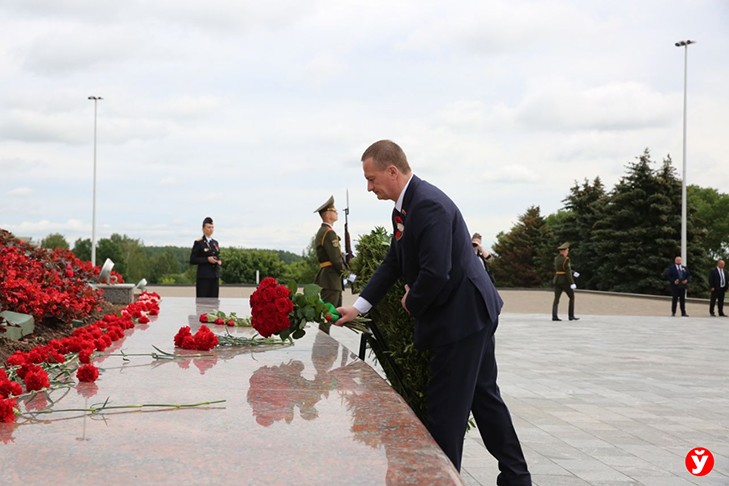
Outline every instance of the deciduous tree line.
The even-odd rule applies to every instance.
[[[131,238],[126,235],[112,234],[110,238],[100,239],[97,244],[97,264],[102,264],[108,257],[115,263],[114,270],[120,273],[127,282],[133,283],[145,278],[150,284],[194,284],[196,268],[189,264],[190,248],[170,246],[144,246],[140,240]],[[319,266],[310,245],[306,254],[300,256],[287,251],[225,247],[221,248],[221,258],[224,262],[221,277],[224,284],[255,284],[257,276],[261,279],[267,276],[285,280],[290,279],[303,283],[312,283]],[[91,239],[77,239],[71,251],[82,260],[91,260]],[[47,248],[71,248],[63,235],[54,233],[41,240],[40,246]]]

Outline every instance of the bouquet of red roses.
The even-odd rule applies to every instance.
[[[262,337],[268,337],[274,334],[279,335],[282,340],[291,339],[298,339],[304,336],[305,332],[304,328],[308,322],[320,323],[329,322],[335,322],[340,318],[333,305],[323,302],[320,297],[321,287],[315,284],[304,285],[302,294],[297,292],[298,288],[296,282],[290,282],[286,285],[281,284],[274,278],[268,277],[263,279],[250,298],[251,314],[251,325]],[[361,331],[365,329],[360,321],[352,323],[347,323],[347,327]]]

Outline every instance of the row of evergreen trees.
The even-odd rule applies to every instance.
[[[664,271],[680,254],[681,208],[681,183],[668,156],[656,169],[647,150],[626,168],[626,173],[610,192],[606,191],[599,177],[573,186],[560,211],[543,218],[538,206],[529,207],[510,231],[498,233],[493,249],[497,255],[491,267],[498,287],[550,287],[554,272],[553,263],[559,244],[566,241],[571,243],[570,257],[573,269],[581,273],[576,282],[579,288],[633,293],[658,294],[669,292]],[[707,273],[715,264],[715,260],[726,256],[729,249],[729,196],[713,190],[690,185],[687,189],[687,259],[693,278],[689,290],[690,295],[703,296],[707,294]]]

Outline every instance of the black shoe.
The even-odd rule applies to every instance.
[[[676,313],[675,315],[675,312],[670,315],[673,317],[675,317]]]
[[[570,317],[569,320],[571,321],[575,320],[574,321],[581,319],[577,317]]]
[[[557,317],[553,317],[552,320],[553,321],[562,321],[561,319]]]
[[[712,317],[716,317],[716,314],[712,313],[710,313],[711,318]]]
[[[689,317],[689,315],[684,313],[683,315],[682,313],[682,317]]]
[[[720,317],[727,317],[727,314],[719,314]]]

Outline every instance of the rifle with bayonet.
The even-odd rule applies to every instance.
[[[346,208],[344,209],[345,217],[345,227],[344,231],[345,235],[345,262],[348,266],[354,256],[351,247],[351,239],[348,227],[349,202],[348,189],[346,195]]]

